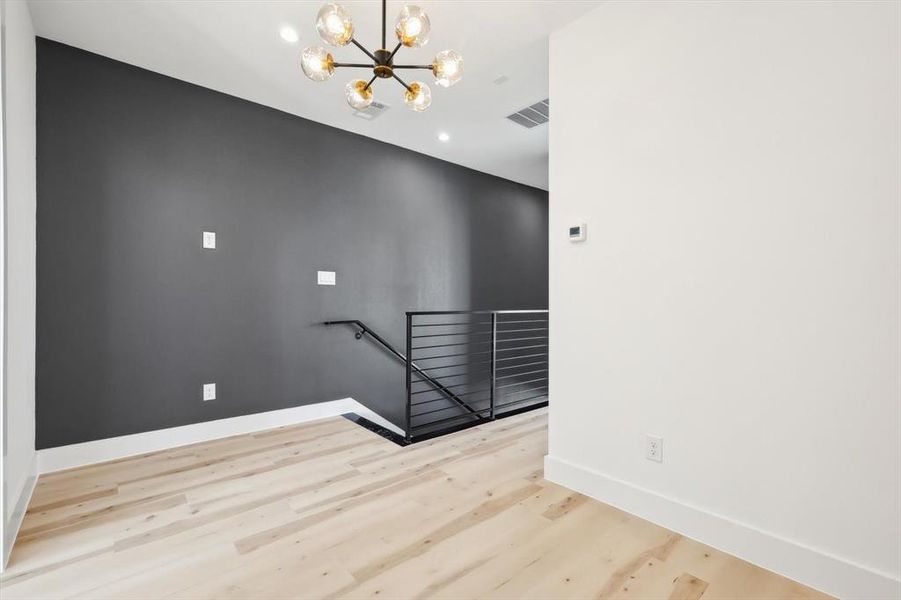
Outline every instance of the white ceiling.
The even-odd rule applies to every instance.
[[[344,99],[344,84],[353,78],[366,78],[364,69],[339,69],[331,80],[319,84],[304,78],[299,66],[299,53],[307,45],[322,45],[313,26],[321,1],[220,1],[198,0],[166,1],[30,0],[36,34],[196,84],[515,181],[547,189],[547,125],[528,130],[506,120],[506,115],[548,97],[547,37],[550,32],[596,6],[599,1],[417,0],[430,16],[432,27],[431,40],[424,49],[400,49],[397,62],[427,64],[438,51],[452,47],[464,55],[465,77],[449,90],[431,84],[433,104],[425,113],[413,113],[403,106],[401,85],[392,80],[378,80],[374,85],[376,99],[391,108],[371,122],[353,116]],[[379,0],[343,1],[355,20],[357,40],[372,51],[380,46],[381,13]],[[366,62],[366,57],[356,47],[331,48],[337,62]],[[295,27],[301,40],[293,45],[282,40],[278,31],[286,25]],[[406,1],[388,1],[389,46],[393,19]],[[426,71],[407,71],[405,79],[432,83],[431,74]],[[452,137],[446,144],[436,136],[443,131]],[[509,77],[503,85],[493,83],[500,75]]]

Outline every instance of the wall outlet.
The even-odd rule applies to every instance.
[[[204,231],[202,239],[202,247],[205,249],[216,249],[216,232]]]
[[[203,401],[208,401],[216,399],[216,383],[208,383],[203,385]]]
[[[650,435],[646,435],[646,458],[651,461],[662,462],[663,444],[663,440],[661,437]]]

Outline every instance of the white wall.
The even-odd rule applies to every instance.
[[[5,234],[6,268],[5,326],[6,332],[3,427],[3,559],[4,564],[34,482],[36,467],[34,439],[35,407],[35,220],[36,214],[35,167],[35,42],[28,6],[20,0],[3,0],[4,127],[5,183],[4,203],[6,227]]]
[[[551,389],[549,477],[809,584],[846,597],[901,596],[901,187],[899,2],[647,2],[609,2],[554,34],[551,39],[550,226]],[[664,437],[664,461],[660,465],[643,458],[646,433]],[[568,225],[588,222],[588,242],[571,245],[565,236]]]

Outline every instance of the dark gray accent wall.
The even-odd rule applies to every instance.
[[[356,341],[349,329],[323,327],[322,320],[359,317],[402,349],[405,310],[547,307],[547,193],[304,119],[40,38],[37,47],[37,448],[44,448],[337,399],[351,396],[395,422],[403,422],[404,368],[368,341]],[[316,270],[336,270],[337,287],[317,286]],[[203,230],[217,232],[217,250],[201,249]],[[201,385],[217,382],[218,399],[202,402]]]

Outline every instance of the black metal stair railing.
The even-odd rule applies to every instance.
[[[548,310],[513,310],[509,311],[423,311],[406,313],[406,354],[402,353],[360,320],[327,321],[325,325],[349,325],[357,328],[357,340],[367,335],[406,366],[406,387],[405,439],[408,443],[418,441],[548,405]]]
[[[406,436],[409,441],[419,441],[475,425],[485,420],[491,420],[545,406],[548,402],[548,310],[515,310],[511,311],[429,311],[407,312],[407,328],[406,355],[412,359],[407,364]],[[433,381],[438,382],[466,403],[468,410],[464,411],[429,385]],[[428,371],[430,382],[421,377],[423,370]]]

